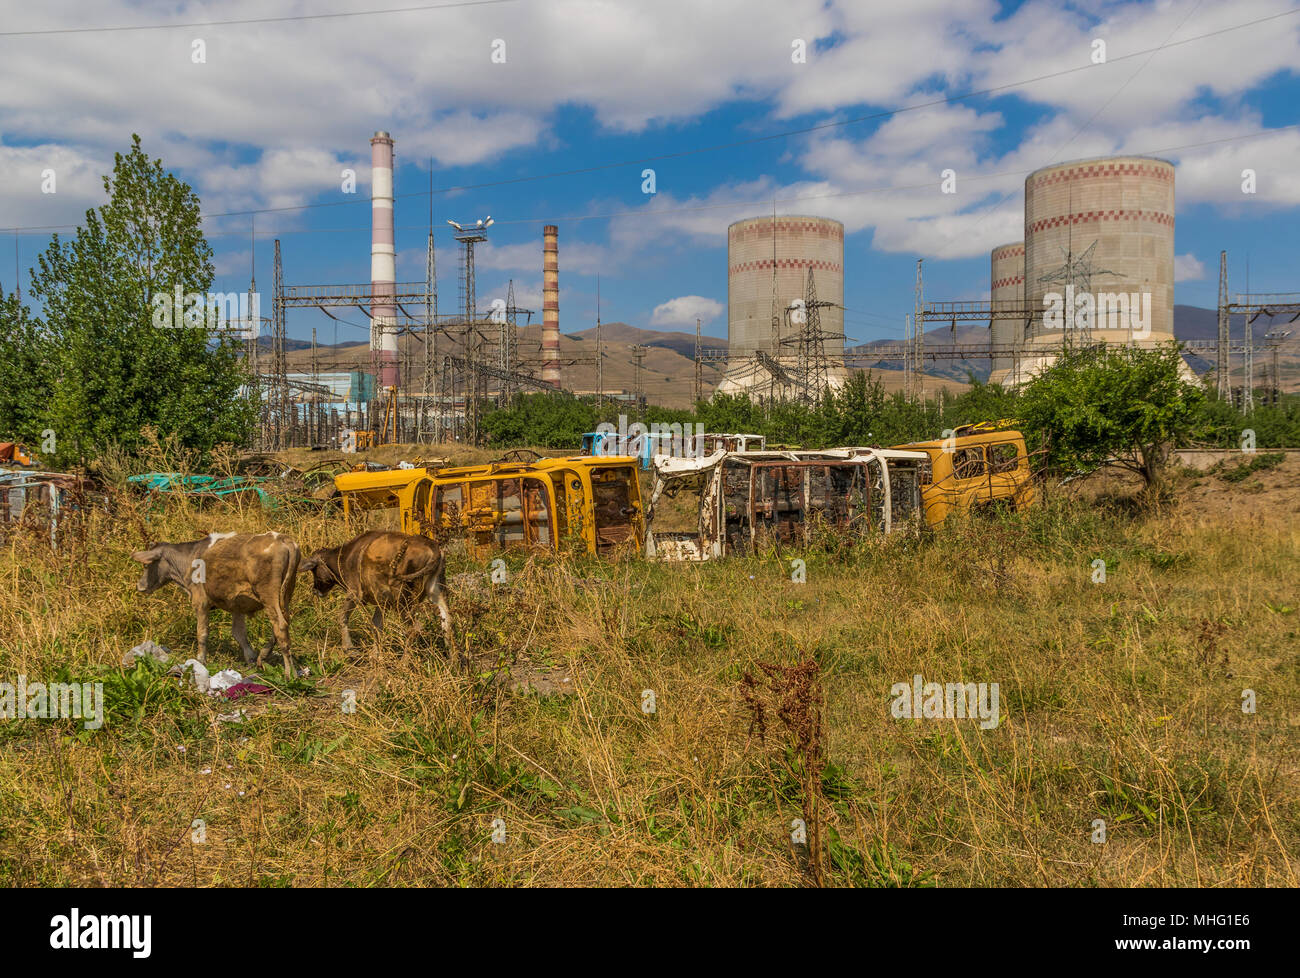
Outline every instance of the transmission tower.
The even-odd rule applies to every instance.
[[[647,351],[646,346],[636,345],[632,347],[634,361],[634,396],[638,412],[644,411],[645,399],[643,384],[644,359]]]
[[[1254,404],[1253,388],[1254,382],[1253,333],[1253,317],[1247,313],[1245,318],[1244,387],[1243,395],[1242,412],[1247,413],[1253,410]],[[1249,303],[1250,299],[1247,295],[1244,300]]]
[[[820,306],[830,306],[831,302],[818,302],[813,269],[808,269],[805,324],[800,346],[804,362],[801,366],[805,401],[810,403],[818,399],[829,384],[829,375],[820,320]]]
[[[905,315],[903,361],[903,388],[905,396],[910,397],[912,385],[912,320],[910,315]]]
[[[259,301],[257,315],[250,318],[246,358],[250,377],[251,393],[258,412],[258,449],[265,448],[266,417],[260,373],[260,358],[259,354],[261,318]],[[250,244],[251,249],[250,266],[250,313],[253,308],[253,299],[257,294],[255,275],[255,217],[254,228]]]
[[[274,291],[272,333],[272,374],[269,395],[270,406],[274,413],[273,450],[278,451],[288,447],[287,442],[288,433],[286,429],[288,404],[287,369],[285,342],[285,323],[284,284],[280,244],[279,238],[274,241]]]
[[[923,306],[922,259],[917,259],[915,291],[915,305],[912,323],[912,389],[908,393],[908,398],[919,403],[924,400],[924,369],[923,365],[925,320]]]
[[[695,337],[694,364],[694,400],[697,405],[703,399],[702,392],[701,334],[701,320],[697,317]]]
[[[436,333],[434,327],[436,321],[437,299],[435,246],[432,225],[432,203],[427,248],[426,265],[424,338],[423,387],[417,439],[423,434],[427,421],[430,392],[433,386],[433,371],[436,360]]]
[[[1216,361],[1217,395],[1220,400],[1231,399],[1229,345],[1230,324],[1226,249],[1220,255],[1218,310],[1218,343],[1216,353]]]
[[[512,396],[512,386],[509,376],[516,358],[513,351],[515,332],[515,299],[512,278],[508,284],[505,314],[499,325],[498,349],[498,367],[503,373],[503,378],[500,383],[500,401],[504,404],[510,403]]]
[[[810,266],[804,299],[803,318],[797,331],[782,342],[787,346],[794,345],[796,349],[796,374],[799,400],[806,404],[814,403],[829,386],[829,365],[825,350],[825,339],[843,338],[843,333],[834,334],[822,332],[820,320],[820,308],[832,306],[836,303],[817,299],[814,272]]]

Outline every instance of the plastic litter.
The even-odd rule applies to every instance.
[[[210,695],[217,695],[242,682],[243,676],[235,670],[223,670],[212,675],[204,664],[195,659],[187,659],[182,665],[173,667],[172,673],[183,677],[188,669],[196,688],[201,692]]]
[[[248,681],[241,681],[224,690],[224,696],[228,699],[238,699],[250,694],[267,694],[273,691],[271,687],[261,684]]]
[[[205,665],[194,659],[188,659],[178,667],[173,667],[171,673],[184,677],[186,670],[190,670],[192,679],[196,687],[200,692],[207,693],[210,685],[210,674]]]
[[[134,647],[123,656],[122,663],[123,668],[131,668],[136,661],[141,658],[150,658],[160,663],[166,663],[171,660],[170,650],[155,643],[151,640],[147,640]]]
[[[211,696],[220,693],[242,682],[243,678],[242,674],[234,670],[223,670],[210,677],[209,685],[207,691]]]

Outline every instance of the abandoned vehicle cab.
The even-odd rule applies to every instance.
[[[926,460],[925,453],[864,448],[813,451],[763,452],[717,452],[700,459],[655,458],[655,482],[647,514],[646,556],[665,560],[702,561],[748,551],[765,538],[797,544],[805,543],[819,523],[847,534],[889,533],[918,518],[920,511],[920,468]],[[683,491],[698,494],[698,503],[687,516],[698,522],[695,533],[662,530],[667,502]]]
[[[1023,435],[1018,431],[1001,429],[995,423],[958,427],[951,438],[900,445],[898,449],[923,451],[929,459],[922,473],[922,498],[927,526],[938,526],[952,511],[964,511],[986,506],[1006,506],[1018,510],[1039,502],[1039,493],[1033,479]]]
[[[618,432],[588,432],[583,435],[582,455],[607,458],[614,457],[636,457],[640,469],[650,471],[652,456],[662,453],[673,454],[673,436],[669,433],[656,431],[643,433],[625,438]]]
[[[703,442],[702,454],[711,454],[719,450],[742,453],[763,451],[767,449],[766,436],[759,434],[733,433],[706,433],[702,436]]]
[[[339,475],[335,482],[343,499],[345,515],[354,509],[398,508],[403,532],[449,538],[464,537],[469,554],[478,560],[498,550],[554,550],[567,538],[580,539],[589,553],[609,553],[623,546],[639,551],[645,527],[634,457],[544,459],[529,463],[500,463],[433,470],[418,469],[390,472]]]

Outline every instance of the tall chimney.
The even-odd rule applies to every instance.
[[[372,306],[371,341],[372,359],[381,387],[398,385],[397,335],[395,329],[395,260],[393,174],[393,140],[387,131],[377,131],[370,141],[372,153],[372,237],[371,256]]]
[[[559,324],[558,247],[558,226],[548,224],[544,227],[543,302],[542,355],[542,380],[558,388],[561,384],[559,358],[560,337]]]

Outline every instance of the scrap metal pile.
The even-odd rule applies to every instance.
[[[57,548],[62,524],[75,515],[83,513],[92,507],[108,509],[109,496],[96,481],[79,474],[41,471],[32,469],[0,469],[0,541],[8,537],[14,530],[25,527],[35,531],[48,532],[51,545]]]
[[[336,476],[346,472],[387,470],[387,466],[371,463],[353,463],[340,458],[327,459],[304,469],[287,464],[269,454],[244,455],[236,464],[234,473],[224,476],[170,472],[152,472],[128,477],[128,484],[149,494],[185,496],[200,506],[214,502],[256,502],[264,509],[274,511],[288,506],[319,508],[339,496],[334,481]]]

